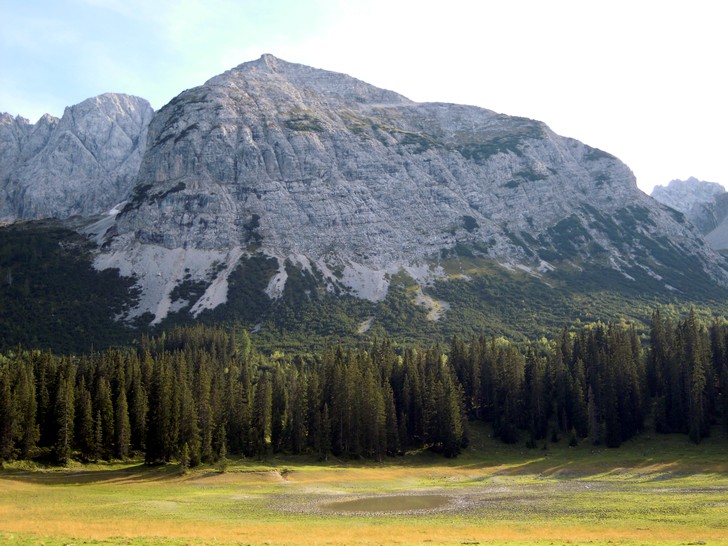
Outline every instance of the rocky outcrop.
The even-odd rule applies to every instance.
[[[140,98],[118,94],[104,94],[66,109],[61,120],[45,114],[36,124],[30,124],[27,119],[0,114],[0,193],[2,200],[0,207],[0,220],[9,221],[55,217],[64,218],[76,215],[86,216],[101,213],[126,198],[136,179],[146,143],[146,132],[154,111],[146,100]]]
[[[259,60],[244,64],[179,95],[157,113],[149,127],[148,143],[134,192],[111,228],[105,224],[98,234],[108,250],[97,260],[98,267],[117,267],[139,277],[144,295],[138,313],[152,311],[158,321],[170,308],[169,293],[181,280],[209,282],[211,289],[192,307],[198,311],[224,301],[225,277],[239,257],[261,252],[280,259],[281,269],[268,288],[274,298],[286,281],[286,261],[317,272],[326,282],[376,301],[386,294],[389,275],[404,270],[422,284],[443,273],[441,262],[454,253],[468,252],[537,274],[566,262],[573,269],[582,260],[599,260],[632,279],[627,270],[638,268],[659,279],[668,267],[659,256],[678,248],[722,284],[728,279],[725,269],[690,226],[638,190],[632,172],[612,155],[556,134],[541,122],[504,115],[476,107],[437,103],[418,103],[344,75],[294,64],[264,54]],[[203,267],[213,260],[219,267]]]

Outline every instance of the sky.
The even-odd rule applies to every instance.
[[[157,110],[182,91],[200,84],[222,72],[267,52],[285,60],[344,73],[415,100],[472,104],[502,113],[542,120],[555,131],[616,155],[634,171],[639,187],[648,194],[654,185],[691,177],[728,185],[728,41],[722,0],[349,0],[0,0],[0,110],[36,121],[44,112],[60,117],[64,108],[107,91],[142,96]]]

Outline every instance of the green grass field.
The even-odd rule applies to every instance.
[[[333,461],[326,465],[302,458],[271,458],[265,461],[232,461],[225,474],[213,468],[198,468],[182,476],[177,465],[148,468],[138,462],[51,469],[8,464],[0,474],[0,544],[79,545],[83,544],[166,545],[214,544],[728,544],[728,455],[724,438],[708,438],[700,447],[689,443],[685,436],[644,435],[615,450],[596,448],[585,442],[572,449],[564,441],[533,450],[492,441],[484,428],[473,431],[474,443],[462,456],[452,461],[427,453],[412,454],[380,464]]]

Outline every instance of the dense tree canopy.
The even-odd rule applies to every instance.
[[[278,452],[379,460],[416,448],[430,448],[452,458],[468,443],[468,420],[491,422],[495,436],[509,443],[524,441],[530,447],[568,435],[571,442],[587,440],[614,448],[649,426],[660,432],[681,432],[697,444],[718,421],[728,422],[728,325],[717,321],[707,327],[692,313],[680,322],[654,312],[649,346],[645,349],[633,327],[623,324],[594,324],[563,332],[555,339],[517,345],[502,338],[453,339],[449,347],[396,349],[390,341],[377,341],[363,350],[334,346],[318,355],[263,355],[253,349],[248,333],[205,327],[179,328],[155,338],[142,338],[135,349],[107,351],[80,356],[59,356],[43,351],[16,350],[0,357],[0,459],[8,460],[52,454],[57,462],[123,459],[137,452],[150,464],[181,460],[185,467],[225,459],[229,453],[261,458]]]

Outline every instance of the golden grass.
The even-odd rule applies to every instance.
[[[453,461],[422,454],[381,464],[334,461],[329,466],[301,459],[272,459],[266,462],[235,461],[224,475],[208,468],[179,475],[175,466],[147,468],[139,464],[78,467],[69,470],[37,471],[10,468],[0,472],[0,543],[13,543],[16,535],[26,537],[22,544],[89,544],[95,541],[114,544],[325,544],[567,544],[728,544],[728,459],[719,440],[698,448],[686,443],[683,437],[644,440],[620,450],[596,450],[588,446],[552,446],[547,452],[491,443],[483,433],[474,439],[483,443],[478,450]],[[410,513],[335,514],[320,508],[334,501],[405,494],[440,495],[463,501],[441,511]]]
[[[98,540],[142,538],[153,543],[168,539],[177,539],[224,543],[279,544],[407,544],[429,542],[440,544],[460,544],[468,542],[507,542],[524,543],[546,541],[572,542],[576,544],[618,542],[652,544],[700,541],[725,544],[728,539],[728,531],[715,529],[682,529],[678,527],[645,527],[626,529],[620,526],[566,525],[530,525],[526,523],[516,525],[484,523],[449,523],[445,525],[431,522],[370,524],[365,521],[347,520],[344,525],[339,523],[307,521],[303,522],[243,522],[223,525],[206,522],[151,521],[117,518],[100,521],[70,521],[65,518],[40,520],[0,509],[3,522],[0,526],[3,531],[14,533],[29,533],[37,536],[66,537],[70,539]]]

